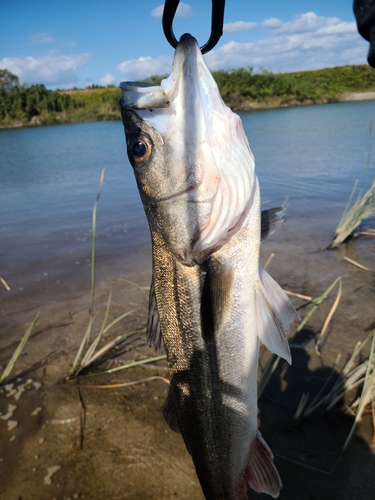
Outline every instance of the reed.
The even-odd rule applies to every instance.
[[[363,196],[359,190],[358,192],[358,180],[355,181],[352,192],[340,221],[336,229],[334,239],[330,247],[334,248],[337,247],[353,234],[356,228],[360,225],[362,221],[371,216],[375,211],[375,178],[369,188]],[[370,122],[369,129],[369,146],[367,159],[364,174],[365,176],[369,168],[371,156],[371,146],[372,122]],[[356,197],[356,201],[352,202]]]
[[[137,332],[132,332],[121,335],[115,339],[108,342],[97,351],[99,344],[105,334],[122,320],[134,312],[134,309],[126,312],[116,318],[107,325],[110,311],[112,296],[112,290],[110,291],[102,324],[94,340],[90,343],[94,324],[99,312],[94,312],[95,306],[96,270],[96,249],[97,227],[97,208],[104,181],[104,176],[105,170],[103,169],[101,173],[98,190],[92,213],[92,228],[91,263],[91,300],[89,312],[89,320],[88,325],[77,352],[68,375],[65,379],[65,381],[75,378],[80,375],[84,369],[86,370],[101,358],[105,354],[107,354],[124,340]],[[135,362],[129,365],[120,366],[115,369],[94,373],[96,374],[104,374],[153,361],[166,358],[164,355],[139,362]]]
[[[323,395],[330,382],[335,372],[335,368],[338,364],[340,360],[340,354],[338,357],[330,375],[314,399],[310,402],[310,395],[307,393],[303,394],[292,420],[292,426],[298,425],[302,420],[316,412],[319,409],[327,411],[337,404],[344,397],[346,393],[362,385],[361,396],[350,406],[351,412],[355,417],[353,424],[343,447],[342,452],[346,450],[352,437],[356,427],[360,421],[367,406],[371,404],[374,409],[375,393],[375,330],[373,330],[369,336],[362,342],[358,342],[349,359],[339,374],[339,376],[329,392],[325,395]],[[369,343],[371,342],[369,353],[362,362],[357,364],[356,360]]]
[[[3,384],[10,374],[14,366],[21,354],[39,318],[39,311],[34,319],[27,329],[20,342],[13,354],[5,369],[3,373],[0,377],[0,385]]]
[[[358,189],[358,181],[355,182],[352,193],[349,200],[348,205],[344,212],[342,217],[336,229],[334,239],[331,245],[332,248],[338,247],[342,243],[349,237],[350,237],[363,220],[375,213],[375,178],[370,187],[363,196],[358,195],[356,200],[351,206],[351,201],[355,196]]]

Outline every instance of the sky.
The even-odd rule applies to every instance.
[[[22,84],[42,83],[49,89],[78,87],[83,88],[89,85],[117,85],[122,81],[145,79],[152,74],[170,74],[174,50],[164,37],[161,22],[164,0],[62,0],[0,0],[0,69],[5,68],[18,76]],[[205,56],[210,70],[253,67],[255,71],[264,68],[273,72],[285,72],[314,69],[349,64],[365,64],[369,44],[357,33],[351,0],[226,0],[224,33],[217,46]],[[194,36],[202,47],[209,37],[211,24],[211,0],[187,0],[181,3],[173,27],[176,38],[187,32]]]

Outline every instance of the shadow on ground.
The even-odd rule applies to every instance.
[[[321,500],[344,499],[372,500],[375,496],[375,455],[368,443],[368,436],[364,439],[357,432],[346,452],[342,453],[343,447],[353,423],[353,418],[347,412],[344,400],[328,411],[324,406],[297,424],[293,424],[293,417],[303,394],[308,394],[310,403],[317,396],[328,379],[329,383],[321,396],[325,395],[340,376],[339,372],[327,367],[314,367],[321,361],[313,348],[309,351],[304,347],[313,344],[314,332],[305,328],[294,339],[292,350],[293,365],[289,366],[285,362],[280,364],[261,397],[259,403],[260,430],[275,455],[275,462],[284,484],[279,499]],[[371,423],[369,418],[362,423],[362,432],[371,435]],[[270,498],[266,495],[249,492],[249,499]]]

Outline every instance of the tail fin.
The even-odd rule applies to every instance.
[[[256,437],[251,447],[246,468],[244,472],[244,477],[251,488],[257,492],[262,493],[266,493],[275,498],[278,498],[282,484],[277,470],[273,461],[273,455],[270,449],[262,437],[258,430]]]
[[[258,335],[262,343],[272,352],[283,358],[291,364],[291,358],[289,346],[286,336],[286,332],[294,319],[299,317],[288,297],[282,289],[264,269],[260,268],[260,280],[257,280],[256,287],[258,322]]]

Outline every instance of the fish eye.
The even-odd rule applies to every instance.
[[[134,142],[132,145],[131,154],[136,158],[140,158],[144,156],[145,155],[147,151],[147,147],[145,143],[139,140],[139,141]]]
[[[131,138],[128,145],[128,151],[129,155],[134,161],[138,162],[142,162],[146,160],[150,157],[152,148],[149,140],[144,135],[140,135],[135,137]]]

